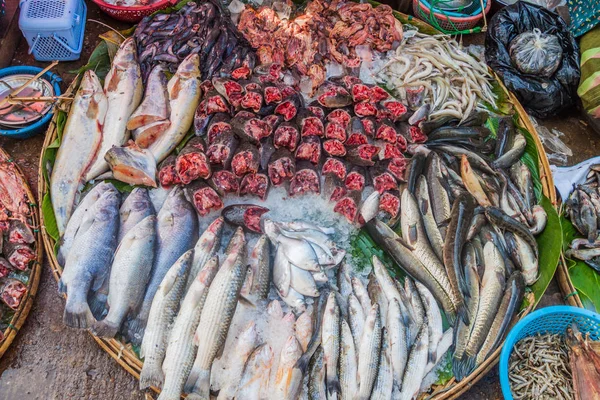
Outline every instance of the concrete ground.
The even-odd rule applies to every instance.
[[[117,364],[113,359],[100,349],[88,334],[66,328],[62,322],[63,301],[57,292],[57,285],[46,261],[37,297],[28,319],[12,346],[0,361],[0,400],[42,399],[47,400],[79,399],[126,400],[140,400],[145,398],[144,393],[137,389],[137,381]],[[555,128],[565,133],[564,141],[573,150],[574,156],[568,160],[571,165],[597,154],[598,136],[580,119],[578,111],[572,110],[542,123],[549,129]],[[34,192],[37,192],[38,163],[44,136],[40,135],[24,141],[0,138],[0,144],[13,156],[24,171]],[[497,366],[481,380],[472,387],[462,398],[467,399],[501,399]],[[88,20],[82,60],[86,60],[98,41],[97,35],[107,30],[100,25]],[[38,65],[27,52],[26,40],[21,40],[12,65]],[[562,296],[554,279],[539,306],[544,306],[562,303]],[[100,13],[96,5],[88,1],[88,18],[103,21],[118,29],[126,27]],[[68,83],[74,76],[70,71],[76,70],[84,61],[60,63],[55,70]]]

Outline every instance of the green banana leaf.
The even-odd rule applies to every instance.
[[[600,312],[600,275],[583,261],[565,257],[569,276],[573,285],[585,308],[595,312]],[[563,214],[560,218],[562,228],[563,240],[563,249],[566,251],[572,240],[576,238],[582,237],[568,218]]]

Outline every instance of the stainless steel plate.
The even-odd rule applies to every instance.
[[[0,125],[6,127],[16,129],[32,123],[40,119],[51,109],[52,102],[24,102],[17,104],[6,104],[0,107]],[[42,78],[38,78],[30,84],[18,94],[18,97],[43,97],[54,96],[54,88],[50,82]],[[4,99],[14,91],[23,85],[35,75],[27,74],[15,74],[0,79],[0,100]]]

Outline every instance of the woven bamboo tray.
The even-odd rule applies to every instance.
[[[22,185],[25,189],[30,205],[31,217],[34,232],[36,240],[34,244],[36,255],[36,259],[30,263],[30,273],[26,292],[19,307],[16,311],[12,318],[8,328],[4,332],[4,339],[0,344],[0,358],[4,355],[14,340],[20,329],[24,323],[31,309],[38,289],[41,272],[43,257],[42,233],[40,227],[40,215],[35,197],[31,191],[24,175],[16,163],[15,164],[16,172],[21,181]],[[5,161],[12,162],[12,157],[0,146],[0,161]]]
[[[538,160],[543,193],[556,208],[556,197],[553,180],[546,153],[533,124],[527,114],[514,95],[507,90],[498,77],[494,75],[501,88],[505,92],[519,117],[521,125],[529,131],[534,139],[539,156]],[[436,400],[456,399],[468,390],[498,363],[501,345],[488,359],[467,377],[460,382],[456,382],[453,378],[445,385],[434,388],[434,392],[426,398]],[[143,364],[134,352],[130,344],[125,344],[115,339],[104,339],[92,335],[95,341],[128,372],[138,380]],[[42,215],[42,234],[44,243],[46,247],[50,266],[57,281],[61,278],[62,269],[58,263],[54,251],[55,242],[46,232]],[[408,23],[418,27],[420,31],[430,34],[435,33],[435,29],[423,22],[394,11],[395,16],[403,23]],[[42,151],[43,156],[45,149],[57,138],[56,120],[55,115],[48,129]],[[41,199],[48,192],[48,185],[44,178],[43,170],[44,166],[40,163],[40,170],[38,184],[38,190]],[[514,317],[513,324],[519,319],[531,312],[535,303],[533,293],[530,293],[528,298],[530,306]],[[75,91],[78,79],[75,79],[67,91]],[[154,391],[158,393],[160,389],[152,387]],[[67,112],[69,104],[63,107]],[[378,4],[372,0],[372,4]]]

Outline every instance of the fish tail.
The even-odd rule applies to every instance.
[[[73,297],[69,297],[66,303],[63,317],[63,321],[65,325],[72,328],[81,329],[86,329],[94,323],[95,321],[88,304],[84,301],[77,301],[73,300],[72,301]]]
[[[172,384],[172,376],[167,375],[164,380],[159,397],[158,396],[157,400],[180,400],[182,392],[181,388],[177,385]]]
[[[194,365],[190,373],[187,381],[184,388],[185,392],[196,395],[198,399],[209,399],[210,383],[210,369],[206,370],[202,369],[198,366]]]
[[[93,332],[96,336],[108,338],[113,338],[119,330],[120,326],[118,323],[105,319],[96,323],[95,323],[92,329]]]
[[[143,365],[142,370],[140,374],[140,390],[143,390],[151,386],[158,387],[162,387],[164,379],[164,375],[160,365],[155,362],[151,362],[150,360],[146,360]]]
[[[95,319],[100,320],[105,317],[107,310],[106,306],[107,302],[107,294],[93,293],[88,299],[88,303],[91,311]]]
[[[476,357],[465,354],[461,359],[453,359],[453,363],[452,365],[455,376],[457,381],[460,381],[466,377],[474,370],[475,366]]]
[[[436,362],[437,358],[437,348],[436,350],[430,351],[428,357],[428,363],[432,363],[433,364]]]
[[[131,343],[137,345],[141,344],[142,339],[144,335],[145,330],[146,322],[137,317],[128,321],[127,328],[127,336]]]
[[[328,399],[337,399],[341,389],[339,380],[336,375],[336,377],[330,378],[326,380],[327,396]]]
[[[58,290],[59,294],[64,295],[67,293],[67,286],[63,281],[61,278],[58,283]]]
[[[466,325],[470,325],[470,318],[468,310],[464,301],[461,301],[457,306],[457,319],[459,319],[463,321]]]

